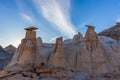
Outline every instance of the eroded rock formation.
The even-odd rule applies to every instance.
[[[34,64],[36,60],[37,47],[36,34],[35,30],[38,28],[32,27],[28,27],[30,28],[25,28],[26,32],[26,35],[24,39],[22,40],[20,45],[18,51],[20,54],[18,58],[18,63],[21,64],[30,64],[28,63]]]
[[[47,79],[52,80],[72,80],[70,79],[77,80],[101,80],[110,79],[112,76],[112,80],[118,80],[120,79],[120,72],[119,74],[120,68],[120,61],[119,63],[120,55],[120,47],[117,43],[117,41],[105,36],[98,36],[95,31],[93,26],[88,26],[87,32],[86,33],[84,38],[81,33],[79,33],[72,38],[74,39],[69,39],[64,41],[63,42],[62,37],[57,38],[55,44],[43,43],[41,38],[36,39],[36,31],[34,31],[38,28],[33,27],[25,28],[26,30],[26,35],[24,39],[22,41],[13,57],[13,58],[9,65],[3,69],[0,73],[0,80],[4,80],[8,79],[10,80],[14,80],[18,79],[19,80],[23,79],[30,80],[28,79],[43,80]],[[118,78],[114,79],[114,77]]]
[[[24,39],[22,39],[21,43],[18,48],[14,56],[13,55],[13,60],[11,62],[8,66],[11,66],[15,64],[20,64],[24,65],[25,63],[25,65],[30,64],[36,64],[36,59],[38,62],[38,57],[37,59],[38,55],[38,50],[37,46],[36,31],[34,31],[38,29],[34,27],[27,27],[29,28],[25,28],[26,32],[26,35]],[[40,62],[40,58],[39,56],[39,60]]]
[[[107,72],[107,62],[105,57],[104,52],[102,49],[100,44],[99,41],[98,37],[95,31],[94,32],[94,27],[93,26],[89,26],[88,24],[87,28],[88,27],[85,37],[85,41],[86,47],[88,51],[90,63],[89,63],[91,67],[90,72],[90,73],[95,74],[93,73],[97,73],[100,72],[98,73]]]
[[[51,62],[50,66],[61,68],[68,68],[69,66],[66,59],[66,55],[65,57],[63,46],[62,37],[60,37],[56,39],[56,44],[55,44],[53,53],[51,58]]]
[[[82,38],[84,37],[82,35],[79,31],[77,35],[74,35],[73,40],[72,39],[73,43],[75,42],[79,42],[81,37]]]
[[[120,40],[120,22],[117,22],[116,25],[113,26],[108,29],[107,29],[103,31],[98,34],[100,36],[104,36],[111,37],[111,38],[116,40]]]
[[[95,50],[100,46],[97,34],[96,33],[94,30],[94,27],[92,26],[87,25],[88,28],[85,36],[85,40],[86,46],[88,51],[93,52],[91,51]]]

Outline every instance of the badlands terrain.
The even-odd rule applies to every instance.
[[[44,44],[41,37],[36,37],[36,32],[38,28],[32,26],[32,27],[25,28],[26,32],[25,38],[22,39],[20,44],[17,50],[12,45],[12,49],[8,47],[7,47],[3,50],[2,46],[1,48],[0,46],[0,65],[5,66],[0,72],[0,80],[120,80],[120,60],[119,62],[120,56],[120,46],[119,42],[120,36],[120,23],[118,22],[117,24],[109,29],[107,29],[102,32],[97,34],[95,30],[94,26],[86,25],[87,26],[87,30],[85,36],[84,36],[79,32],[71,39],[63,40],[63,38],[59,36],[56,40],[55,44],[45,43]],[[13,57],[10,57],[12,53]]]

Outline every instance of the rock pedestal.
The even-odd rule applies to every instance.
[[[36,57],[37,46],[36,41],[37,43],[36,38],[36,31],[34,31],[38,28],[32,27],[27,27],[29,28],[25,28],[26,32],[26,36],[25,37],[22,41],[19,47],[18,51],[20,54],[18,59],[18,63],[23,64],[31,63],[35,63],[36,59],[35,61]]]
[[[25,65],[30,64],[35,64],[36,62],[36,55],[38,54],[37,47],[37,46],[36,31],[34,31],[38,29],[34,27],[27,27],[29,28],[25,28],[26,32],[25,38],[21,40],[21,43],[18,48],[16,52],[13,57],[12,61],[7,65],[10,66],[11,66],[15,64],[24,64],[22,65],[27,64]]]

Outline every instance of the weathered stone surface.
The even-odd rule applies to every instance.
[[[41,70],[44,66],[44,63],[40,63],[42,64],[37,64],[34,66],[34,70],[37,72],[41,72]]]
[[[93,26],[89,26],[88,24],[87,28],[88,27],[85,37],[85,41],[86,47],[88,51],[88,56],[89,62],[88,63],[91,69],[89,69],[89,70],[91,74],[96,73],[108,72],[107,71],[107,62],[105,57],[104,52],[102,49],[100,44],[99,41],[98,37],[95,31],[94,32],[94,27]],[[88,61],[87,58],[86,60]]]
[[[73,40],[72,38],[73,43],[78,42],[79,42],[81,38],[83,38],[82,34],[81,34],[79,31],[77,35],[74,35]]]
[[[117,43],[117,41],[110,38],[111,37],[102,36],[100,37],[99,37],[101,45],[104,51],[104,54],[107,60],[107,64],[109,65],[106,65],[110,67],[107,67],[108,70],[112,72],[115,72],[113,71],[118,72],[120,71],[119,68],[119,64],[120,64],[119,60],[120,56],[119,52],[120,46],[119,46],[115,43]]]
[[[119,74],[120,68],[120,60],[119,62],[120,56],[120,47],[116,40],[114,40],[108,37],[102,36],[98,36],[95,31],[93,26],[89,26],[84,38],[83,36],[82,38],[82,34],[79,33],[72,38],[74,39],[69,39],[64,41],[63,42],[62,37],[57,38],[55,44],[43,43],[41,38],[36,39],[36,32],[33,30],[38,29],[33,27],[26,28],[27,32],[26,33],[26,37],[22,40],[20,45],[15,53],[11,62],[3,71],[0,71],[0,80],[6,80],[4,79],[11,80],[20,80],[20,78],[24,80],[47,80],[45,79],[52,80],[100,80],[119,80],[120,78]],[[107,74],[112,73],[109,75]],[[110,78],[107,77],[112,77]]]
[[[67,62],[66,57],[64,53],[63,45],[62,41],[62,37],[60,37],[56,39],[56,45],[55,43],[53,54],[52,54],[50,66],[55,67],[66,68],[70,67],[69,66]]]
[[[18,51],[20,54],[18,59],[18,63],[22,64],[33,63],[34,65],[35,62],[37,50],[37,46],[36,42],[37,44],[36,37],[36,33],[37,32],[33,31],[37,29],[33,27],[34,28],[26,28],[27,32],[26,31],[26,36],[22,41],[20,46],[19,47],[19,51]]]
[[[39,62],[40,60],[41,62],[40,57],[38,53],[37,42],[36,35],[36,31],[33,31],[37,29],[38,28],[33,27],[27,27],[29,28],[25,28],[26,32],[26,35],[24,39],[22,39],[21,43],[18,48],[14,56],[13,55],[13,60],[11,62],[8,66],[10,66],[16,64],[36,64],[36,61],[38,64],[38,56],[39,58]]]
[[[17,75],[12,75],[5,78],[6,79],[0,79],[3,80],[31,80],[31,78],[29,77],[23,77],[23,75],[21,74],[15,74]]]
[[[26,77],[34,78],[37,77],[37,74],[32,72],[22,72],[23,76]]]
[[[95,31],[94,32],[94,27],[92,26],[87,25],[88,28],[85,36],[85,40],[86,46],[88,51],[91,52],[94,50],[96,50],[96,47],[97,49],[100,45],[98,39],[98,37]]]

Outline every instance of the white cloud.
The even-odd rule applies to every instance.
[[[25,20],[31,23],[33,23],[34,22],[32,18],[28,15],[24,13],[20,13],[20,16]]]
[[[76,35],[76,32],[74,28],[76,28],[72,25],[69,14],[70,4],[70,0],[34,0],[32,1],[36,4],[35,5],[40,13],[42,13],[43,17],[50,22],[50,23],[55,25],[54,27],[58,30],[63,34],[71,38],[71,36],[72,38],[75,33]]]
[[[24,3],[24,0],[17,0],[16,2],[19,12],[20,17],[25,21],[29,22],[30,23],[34,23],[35,21],[34,16],[32,12],[28,7],[27,4]]]

